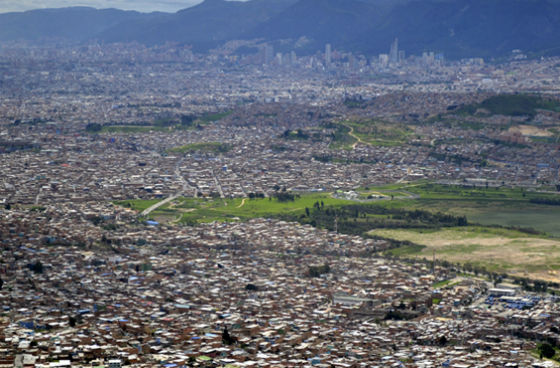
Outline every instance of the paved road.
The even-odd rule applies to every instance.
[[[145,210],[141,212],[141,216],[146,216],[158,208],[165,205],[170,202],[181,196],[188,191],[194,190],[196,199],[196,192],[197,192],[196,188],[192,188],[181,174],[180,171],[180,166],[184,160],[180,160],[176,165],[175,170],[175,175],[182,183],[182,191],[178,192],[163,200],[151,206]]]
[[[182,195],[182,192],[179,192],[151,206],[142,212],[141,213],[142,216],[146,216],[150,214],[151,212],[164,205],[174,200]]]

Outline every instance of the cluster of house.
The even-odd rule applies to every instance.
[[[307,366],[331,367],[394,366],[417,367],[546,366],[530,354],[539,340],[559,338],[552,327],[560,312],[553,297],[540,297],[531,308],[504,310],[484,304],[489,292],[485,281],[460,277],[436,290],[433,282],[454,277],[448,270],[373,257],[371,250],[386,247],[386,243],[276,220],[256,219],[243,223],[212,223],[194,227],[156,226],[135,222],[123,209],[91,205],[90,209],[103,215],[92,220],[85,208],[61,207],[59,211],[49,208],[29,215],[17,210],[1,210],[4,220],[0,226],[2,259],[0,301],[0,365],[30,367],[94,366],[199,366],[266,367]],[[47,232],[51,229],[68,232],[67,239],[78,228],[93,237],[101,237],[91,243],[59,242]],[[116,227],[109,232],[103,229],[105,221],[114,221]],[[73,216],[74,227],[62,221]],[[526,297],[513,289],[513,296]]]

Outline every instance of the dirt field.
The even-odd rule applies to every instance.
[[[548,131],[548,130],[533,126],[525,125],[518,125],[520,126],[516,126],[509,129],[509,132],[519,132],[523,135],[525,136],[544,137],[548,137],[553,135],[552,132]]]
[[[534,237],[515,231],[500,229],[486,229],[475,227],[455,228],[422,233],[412,230],[374,230],[372,234],[398,240],[407,240],[417,244],[427,246],[422,251],[408,255],[413,256],[431,258],[435,249],[436,257],[453,262],[468,262],[483,266],[490,270],[509,273],[513,275],[550,280],[560,282],[560,253],[560,240]]]

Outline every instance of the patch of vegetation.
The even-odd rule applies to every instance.
[[[37,274],[41,274],[44,272],[44,268],[43,264],[39,261],[35,261],[37,262],[31,263],[27,265],[28,269]]]
[[[560,198],[532,198],[531,197],[530,202],[536,204],[541,204],[555,206],[560,206]]]
[[[294,131],[292,130],[286,130],[281,136],[281,138],[289,140],[308,140],[310,137],[310,135],[302,130],[303,129],[298,129]]]
[[[354,97],[346,98],[343,102],[343,103],[346,107],[354,109],[355,108],[359,108],[363,109],[363,108],[367,107],[367,102],[360,96],[356,96],[358,97]]]
[[[403,124],[373,120],[358,120],[354,121],[346,121],[341,123],[351,129],[350,135],[354,135],[360,142],[376,146],[399,146],[405,143],[413,132],[409,127]]]
[[[203,126],[213,122],[218,121],[230,115],[232,111],[215,113],[207,113],[200,116],[189,114],[182,115],[178,117],[161,117],[156,119],[152,122],[143,122],[123,124],[113,123],[102,125],[98,123],[89,123],[84,130],[89,133],[147,133],[155,131],[162,132],[169,132],[177,130],[194,129],[192,128],[202,129]]]
[[[539,109],[560,112],[560,102],[550,98],[546,98],[538,95],[526,94],[505,94],[491,97],[478,104],[468,105],[458,110],[459,113],[467,115],[473,115],[482,109],[488,112],[489,115],[522,116],[534,117]]]
[[[396,247],[390,249],[385,252],[386,255],[390,255],[396,257],[405,257],[417,255],[421,253],[426,247],[426,246],[415,244],[411,244],[407,245],[404,245]],[[388,241],[393,240],[391,239],[387,239]]]
[[[128,200],[116,201],[113,203],[122,207],[128,208],[141,212],[154,205],[160,202],[161,200],[162,199],[145,200],[138,199],[134,200]]]
[[[294,214],[283,214],[279,217],[287,221],[298,221],[301,223],[331,230],[337,230],[342,233],[356,235],[363,235],[375,228],[436,228],[452,226],[467,226],[467,221],[465,217],[458,217],[441,213],[435,213],[419,210],[414,210],[410,211],[403,209],[386,207],[378,204],[360,203],[361,204],[342,205],[334,207],[330,206],[326,207],[315,204],[313,208],[304,216],[298,216]]]
[[[138,133],[147,133],[157,131],[167,131],[171,129],[170,128],[147,125],[149,126],[133,125],[104,125],[99,133],[131,133],[129,134]]]
[[[244,198],[225,199],[211,198],[178,198],[175,203],[162,206],[150,214],[152,218],[163,216],[174,218],[180,215],[180,222],[189,224],[204,223],[216,221],[237,221],[260,217],[267,218],[277,217],[284,214],[292,214],[297,218],[307,215],[305,211],[312,208],[316,203],[321,203],[325,206],[337,206],[353,202],[335,198],[326,193],[298,194],[279,191],[280,198],[285,199],[283,194],[290,195],[290,199],[285,201],[280,200],[276,197],[263,198],[259,195],[255,195],[254,199]],[[140,212],[159,201],[126,200],[114,202],[118,205],[136,210]]]
[[[452,280],[442,280],[444,281],[437,282],[432,285],[432,286],[434,289],[438,289],[443,288],[451,284],[452,282]]]
[[[464,156],[459,154],[455,154],[443,153],[433,151],[429,153],[429,156],[439,161],[453,162],[458,165],[462,165],[463,163],[472,164],[476,164],[483,167],[488,165],[488,162],[485,160],[475,160],[471,157]]]
[[[307,275],[310,277],[319,277],[324,274],[328,274],[330,271],[330,264],[326,263],[320,266],[309,266],[308,269]]]
[[[197,153],[212,153],[216,154],[229,152],[233,148],[229,145],[224,143],[216,142],[204,142],[200,143],[194,143],[182,146],[172,148],[166,151],[169,153],[179,153],[183,154],[199,152]]]
[[[323,125],[327,129],[332,130],[329,136],[330,140],[329,148],[334,149],[340,149],[351,150],[353,145],[357,142],[357,139],[349,134],[351,130],[350,128],[344,125],[332,123]]]
[[[553,359],[556,355],[557,352],[555,346],[551,344],[548,342],[542,342],[544,343],[540,343],[537,347],[537,352],[540,358],[541,359],[545,358],[549,359]]]
[[[97,133],[102,131],[102,125],[98,123],[88,123],[85,128],[86,132],[91,133]]]
[[[438,258],[449,262],[467,265],[473,269],[512,273],[522,272],[534,275],[545,273],[549,270],[556,270],[560,268],[557,251],[560,247],[560,241],[543,236],[533,235],[510,229],[475,226],[444,228],[439,230],[427,232],[422,229],[377,229],[372,231],[370,235],[424,247],[406,246],[393,249],[386,253],[401,257],[430,258],[434,250]]]
[[[232,111],[226,111],[224,112],[220,112],[208,113],[204,114],[198,118],[199,121],[206,124],[218,121],[232,114],[234,112]]]

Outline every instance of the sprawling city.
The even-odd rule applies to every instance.
[[[537,56],[515,48],[500,58],[448,58],[439,50],[409,53],[395,36],[386,41],[386,51],[374,55],[348,51],[327,42],[310,54],[259,39],[230,41],[202,52],[182,43],[149,45],[133,42],[63,44],[0,41],[0,367],[355,367],[559,367],[560,362],[560,56]]]

